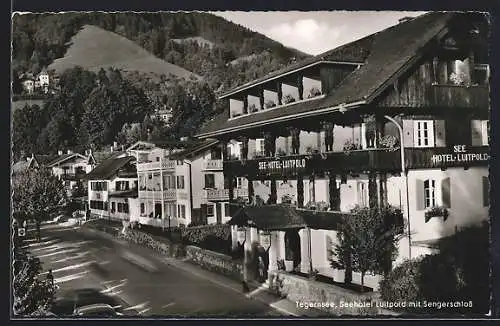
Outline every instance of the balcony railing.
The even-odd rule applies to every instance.
[[[74,173],[66,173],[61,175],[61,180],[76,180],[83,179],[86,174],[85,172],[78,172]]]
[[[162,198],[162,194],[161,190],[139,190],[139,198],[150,199],[161,200]],[[174,189],[170,189],[166,190],[163,190],[163,199],[166,200],[175,200],[177,196],[176,190]]]
[[[223,161],[220,159],[208,159],[210,160],[205,160],[203,166],[204,170],[222,170],[223,168]]]
[[[210,201],[217,200],[228,200],[229,198],[229,190],[227,189],[204,189],[203,192],[203,198]]]
[[[234,191],[234,198],[242,197],[243,198],[248,198],[248,189],[246,188],[235,188]]]
[[[170,170],[175,169],[176,163],[177,162],[169,160],[165,160],[160,163],[159,161],[153,162],[137,163],[137,171],[145,171],[154,170],[165,169]]]
[[[428,106],[448,107],[459,108],[480,108],[484,109],[489,107],[489,91],[487,86],[472,86],[468,87],[464,86],[446,85],[431,85],[427,96],[425,96]]]
[[[118,177],[127,178],[136,178],[137,176],[137,171],[118,171],[117,174]]]
[[[338,152],[321,153],[252,159],[244,161],[234,160],[224,162],[224,173],[230,172],[235,176],[244,176],[252,179],[275,177],[293,177],[299,174],[310,175],[328,171],[334,173],[340,174],[378,172],[401,172],[401,155],[399,147],[391,149],[379,149],[357,150]],[[464,152],[455,152],[453,146],[449,147],[417,148],[405,148],[405,166],[409,169],[460,167],[481,166],[487,166],[489,161],[489,150],[488,146],[467,147]]]

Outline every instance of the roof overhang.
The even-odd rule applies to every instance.
[[[268,83],[269,82],[300,71],[308,69],[321,64],[329,64],[348,65],[359,66],[364,64],[364,62],[347,62],[339,61],[319,60],[294,69],[289,70],[277,75],[260,81],[255,82],[250,82],[227,92],[219,96],[218,99],[223,99],[251,88],[257,86]]]
[[[196,137],[204,139],[243,130],[272,124],[282,122],[311,117],[331,113],[338,112],[343,113],[349,110],[357,108],[367,103],[364,99],[363,101],[354,102],[346,104],[341,104],[333,107],[329,107],[316,110],[285,116],[250,123],[217,130],[211,132],[197,134]]]
[[[51,167],[53,167],[57,165],[67,161],[76,157],[83,159],[87,159],[86,157],[78,153],[73,153],[73,154],[67,157],[60,159],[54,161],[48,165],[46,166]]]

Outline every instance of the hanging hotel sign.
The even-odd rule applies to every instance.
[[[282,159],[277,159],[269,161],[259,161],[258,166],[259,172],[262,173],[280,174],[300,171],[305,169],[307,161],[305,158],[296,159],[284,158]]]
[[[270,248],[271,244],[271,234],[267,232],[261,232],[259,236],[259,241],[261,245],[266,251]]]
[[[484,162],[489,160],[489,153],[469,153],[467,149],[466,145],[454,145],[453,148],[453,153],[447,154],[433,154],[431,157],[431,162],[434,164],[441,164],[452,163],[450,164],[463,163]]]

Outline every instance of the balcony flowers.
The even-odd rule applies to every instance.
[[[379,141],[379,145],[381,148],[394,149],[398,147],[399,146],[399,142],[398,138],[392,135],[384,135]]]
[[[352,140],[349,139],[344,142],[343,151],[345,151],[346,152],[360,149],[360,145],[359,144],[355,144]]]
[[[309,92],[308,98],[313,98],[321,95],[321,91],[320,89],[316,87],[312,87]]]
[[[251,104],[248,109],[249,112],[252,113],[258,112],[258,109],[256,105],[255,104]]]
[[[443,217],[443,221],[446,221],[449,215],[448,209],[446,207],[440,206],[436,206],[429,208],[425,213],[425,220],[426,224],[432,217]]]
[[[270,100],[269,100],[264,104],[266,105],[264,105],[266,109],[268,109],[276,106],[276,103],[274,101]]]
[[[285,151],[281,148],[279,148],[276,153],[276,156],[285,156],[287,155]]]
[[[296,101],[294,97],[290,94],[288,94],[283,97],[283,103],[286,104],[292,103]]]

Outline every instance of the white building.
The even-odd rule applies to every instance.
[[[52,174],[59,178],[62,182],[63,181],[68,194],[71,194],[72,189],[76,186],[79,180],[83,180],[86,174],[87,166],[87,158],[83,155],[78,153],[74,153],[71,151],[69,149],[65,155],[62,151],[58,151],[58,157],[45,165],[52,170]]]

